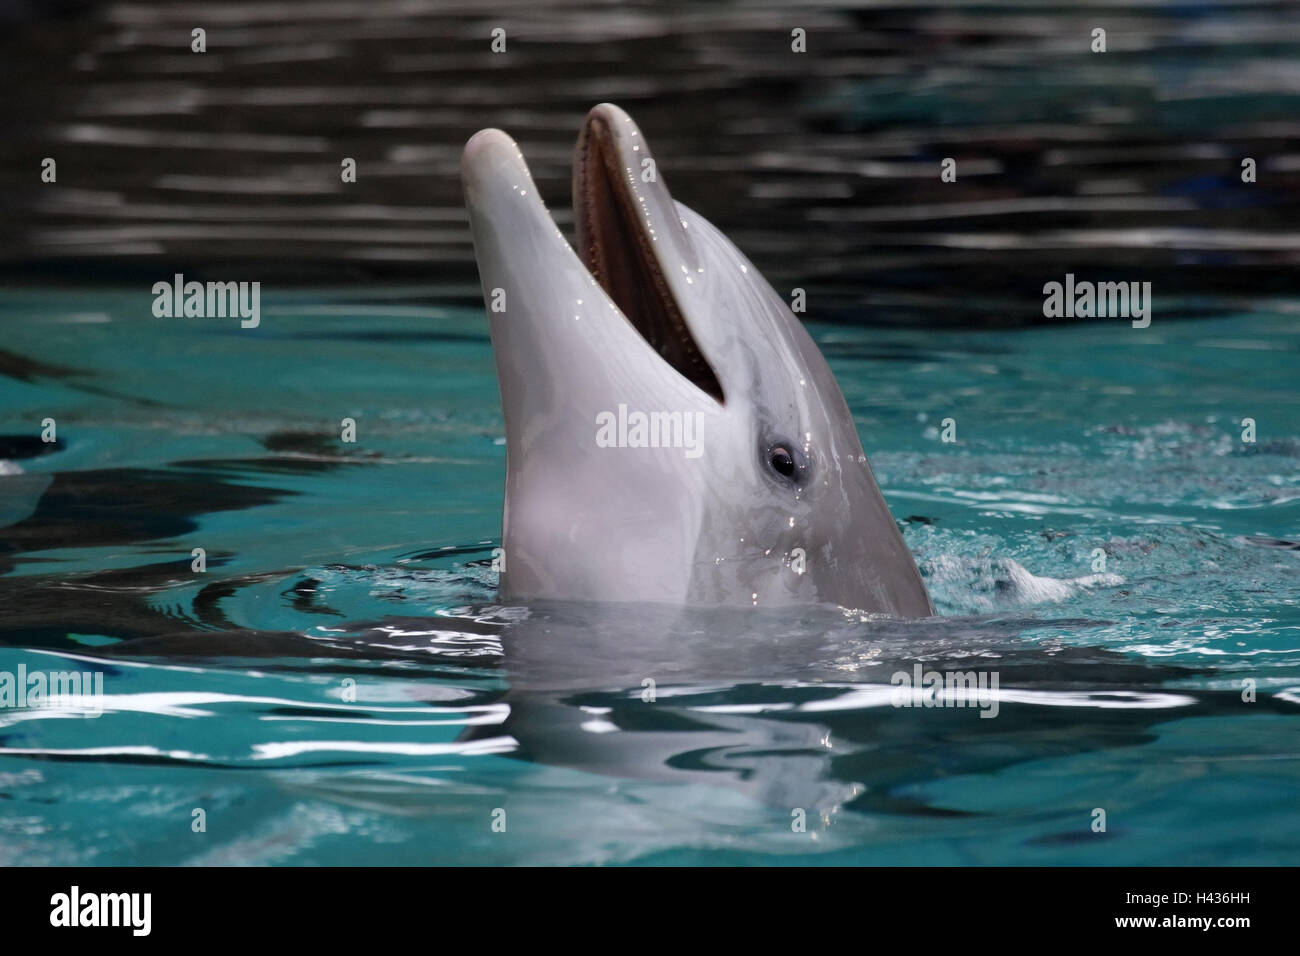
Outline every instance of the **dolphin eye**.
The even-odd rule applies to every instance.
[[[794,483],[801,483],[807,475],[808,461],[803,451],[790,441],[779,439],[766,443],[764,454],[767,467],[786,481]]]
[[[795,463],[790,451],[783,446],[779,446],[771,452],[770,463],[777,472],[787,477],[793,476],[796,469]]]

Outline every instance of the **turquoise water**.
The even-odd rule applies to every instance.
[[[1145,331],[1109,321],[1011,331],[950,331],[811,325],[842,384],[877,476],[942,615],[928,622],[885,622],[831,608],[715,614],[637,607],[497,606],[490,552],[499,542],[505,447],[492,360],[481,310],[436,306],[468,291],[410,287],[341,292],[264,292],[259,329],[220,319],[153,319],[146,282],[139,290],[3,291],[0,390],[0,672],[84,670],[103,673],[102,715],[48,707],[0,708],[0,864],[856,863],[945,864],[1293,864],[1300,860],[1300,413],[1295,382],[1300,333],[1294,304],[1257,299],[1242,313],[1229,301],[1196,304],[1205,319],[1155,321]],[[998,710],[890,707],[890,675],[918,664],[937,671],[978,668],[999,675]],[[39,442],[43,419],[54,418],[57,444]],[[342,419],[356,420],[356,443],[340,441]],[[192,571],[192,549],[205,549],[206,571]],[[1242,441],[1242,418],[1255,420],[1255,442]],[[955,422],[956,442],[941,441],[944,418]]]

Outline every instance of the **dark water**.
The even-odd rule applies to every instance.
[[[603,99],[626,107],[650,137],[675,196],[724,228],[779,288],[806,287],[814,316],[851,322],[1001,325],[1041,321],[1041,286],[1069,271],[1087,279],[1151,280],[1164,316],[1212,314],[1216,295],[1239,302],[1294,293],[1300,234],[1300,13],[1292,3],[1137,3],[1054,9],[1038,3],[952,4],[450,3],[431,0],[71,4],[81,14],[23,21],[5,30],[0,59],[9,93],[0,104],[0,257],[11,274],[154,279],[177,267],[196,278],[355,281],[381,276],[436,280],[469,305],[477,289],[458,183],[458,152],[471,133],[490,124],[510,130],[528,154],[538,185],[567,228],[569,153],[584,111]],[[58,184],[39,183],[39,161],[57,158]],[[340,183],[341,158],[357,159],[358,182]],[[190,30],[207,29],[208,53],[190,52]],[[1107,29],[1107,53],[1090,53],[1091,30]],[[1241,158],[1257,160],[1258,182],[1241,183]],[[957,160],[957,182],[940,182],[939,163]],[[790,51],[794,28],[807,30],[807,53]],[[506,29],[506,53],[488,49],[495,27]]]

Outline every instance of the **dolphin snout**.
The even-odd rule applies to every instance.
[[[462,181],[468,196],[472,191],[484,186],[490,177],[518,178],[520,174],[531,183],[526,163],[518,146],[512,138],[500,129],[488,128],[475,133],[467,142],[462,154],[461,163]]]

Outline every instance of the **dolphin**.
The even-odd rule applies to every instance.
[[[874,479],[847,404],[821,352],[790,308],[739,250],[703,217],[673,200],[641,131],[623,110],[606,102],[589,111],[576,145],[572,182],[577,251],[550,217],[517,144],[500,129],[483,129],[469,140],[461,157],[464,193],[490,326],[505,422],[507,471],[500,564],[502,599],[643,602],[702,607],[783,606],[824,603],[901,618],[935,614],[921,576]]]

